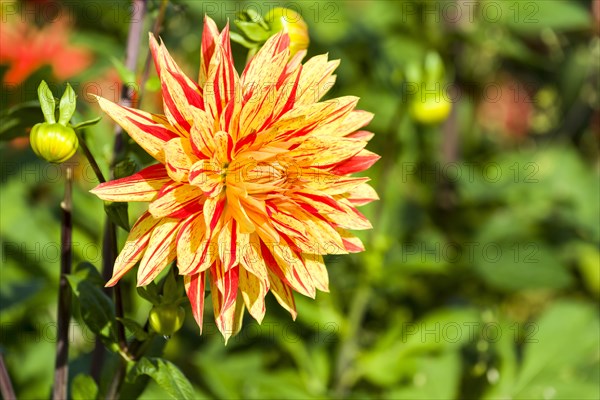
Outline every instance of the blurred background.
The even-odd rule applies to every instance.
[[[265,15],[272,7],[285,6],[300,13],[310,28],[309,56],[325,53],[341,62],[330,98],[349,94],[361,97],[358,107],[376,114],[368,129],[376,133],[368,148],[383,157],[367,174],[382,200],[362,207],[375,229],[359,233],[367,252],[328,258],[331,293],[319,293],[315,301],[296,295],[298,318],[296,322],[268,296],[267,315],[261,326],[247,315],[242,331],[225,346],[213,322],[211,304],[207,304],[204,333],[201,337],[188,309],[184,328],[170,339],[156,338],[152,350],[178,365],[192,383],[198,398],[263,398],[501,399],[600,399],[600,355],[598,305],[600,290],[599,140],[600,2],[583,0],[361,1],[169,1],[160,35],[173,56],[191,77],[197,77],[203,15],[208,14],[221,27],[249,8]],[[42,119],[35,88],[45,78],[57,96],[69,81],[78,94],[78,121],[102,115],[89,92],[118,102],[122,83],[138,81],[149,50],[143,34],[138,71],[129,71],[122,66],[131,14],[129,1],[1,1],[0,48],[1,105],[0,109],[1,217],[0,345],[19,398],[48,398],[52,384],[56,331],[56,308],[60,250],[60,211],[64,174],[62,168],[37,159],[28,144],[29,129]],[[73,245],[75,262],[88,262],[100,269],[103,203],[87,192],[97,184],[89,164],[78,154],[72,161],[76,172]],[[76,312],[71,331],[71,376],[89,372],[94,337]],[[88,145],[106,173],[113,149],[113,126],[106,116],[86,133]],[[123,280],[125,314],[143,324],[152,305],[136,294],[134,276]],[[163,398],[167,396],[157,384],[128,383],[122,397]],[[153,67],[140,108],[161,113],[162,104]],[[149,0],[144,31],[150,31],[162,2]],[[129,145],[131,163],[138,170],[151,161]],[[242,70],[248,50],[232,45],[238,71]],[[128,209],[132,221],[144,210],[144,204]],[[119,230],[119,241],[122,245],[127,232]]]

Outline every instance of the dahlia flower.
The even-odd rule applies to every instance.
[[[159,115],[121,106],[99,97],[100,107],[158,162],[128,177],[101,184],[91,191],[103,200],[120,202],[149,201],[149,208],[132,227],[125,246],[116,261],[112,278],[106,286],[113,285],[138,263],[137,286],[147,285],[176,258],[178,273],[184,276],[185,289],[201,333],[206,284],[210,289],[216,324],[226,340],[238,329],[244,307],[260,324],[265,314],[265,296],[270,290],[279,303],[296,318],[293,291],[315,298],[316,289],[328,292],[328,275],[323,262],[323,255],[364,251],[363,244],[349,230],[370,229],[372,224],[355,208],[378,198],[375,192],[367,183],[368,178],[350,176],[371,166],[379,157],[364,148],[373,134],[360,129],[370,122],[373,114],[355,109],[358,98],[349,96],[319,102],[335,81],[333,73],[340,61],[329,61],[327,55],[319,55],[302,64],[303,51],[290,58],[288,34],[281,32],[270,38],[239,75],[234,68],[227,25],[220,34],[213,20],[207,17],[204,24],[198,84],[183,74],[163,44],[150,37],[150,47],[161,82],[165,115]]]

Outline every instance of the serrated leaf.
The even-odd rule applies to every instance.
[[[90,375],[80,373],[73,380],[71,386],[71,398],[74,400],[89,400],[97,398],[98,394],[98,388],[94,380]]]
[[[69,83],[67,83],[67,86],[60,101],[59,112],[59,123],[66,126],[71,119],[76,109],[76,95],[74,91]]]
[[[45,81],[42,81],[38,87],[38,96],[40,103],[41,108],[44,115],[45,121],[49,123],[56,123],[54,112],[56,105],[54,97],[52,92]]]
[[[147,358],[143,357],[130,371],[128,375],[128,380],[133,381],[140,375],[146,375],[150,377],[174,399],[194,399],[195,395],[192,385],[182,372],[172,363],[166,360],[159,358]]]

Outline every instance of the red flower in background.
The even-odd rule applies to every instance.
[[[488,131],[502,134],[505,138],[520,139],[525,137],[529,132],[533,110],[533,102],[529,93],[524,83],[510,76],[500,77],[499,90],[489,97],[485,96],[483,101],[478,108],[478,119],[480,124]]]
[[[0,64],[8,64],[9,68],[3,78],[3,83],[20,84],[39,68],[45,65],[50,65],[56,78],[63,81],[79,73],[89,66],[92,60],[92,53],[86,48],[69,44],[69,38],[71,34],[71,28],[66,18],[58,18],[54,21],[40,28],[16,18],[14,20],[0,24]]]

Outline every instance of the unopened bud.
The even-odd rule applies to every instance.
[[[181,306],[170,304],[168,305],[155,305],[151,310],[149,316],[149,322],[152,329],[159,334],[167,337],[178,331],[182,326],[185,319],[185,311]]]
[[[300,14],[293,10],[281,7],[277,7],[270,10],[265,16],[265,20],[269,25],[273,34],[283,30],[287,31],[290,39],[290,55],[292,56],[299,51],[307,49],[309,44],[308,26]]]
[[[73,156],[77,149],[79,144],[77,136],[75,132],[71,127],[63,125],[59,123],[45,123],[37,123],[32,129],[30,135],[30,139],[31,147],[38,156],[52,163],[61,163],[67,160]]]

